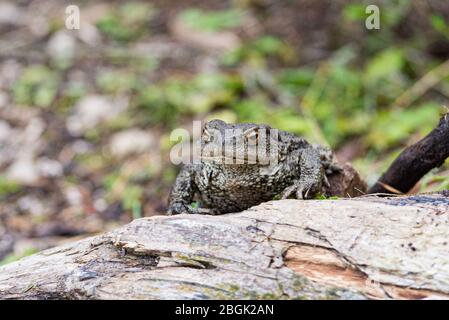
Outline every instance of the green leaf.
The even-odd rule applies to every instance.
[[[436,30],[447,37],[449,37],[449,27],[445,20],[443,16],[439,15],[432,15],[430,18],[431,23],[434,29]]]
[[[366,15],[365,11],[366,9],[366,5],[362,4],[357,4],[353,3],[345,6],[343,10],[343,16],[345,20],[350,21],[361,21],[366,19]]]
[[[147,23],[152,19],[156,12],[152,5],[140,2],[131,2],[122,5],[117,9],[110,12],[101,18],[96,25],[100,31],[110,38],[118,42],[126,42],[138,39],[148,31]]]
[[[298,69],[287,69],[282,71],[279,76],[279,84],[283,87],[293,91],[299,89],[297,88],[306,87],[310,85],[313,79],[315,74],[313,70],[304,68]]]
[[[278,38],[271,36],[265,36],[256,40],[253,44],[255,50],[264,55],[272,55],[281,54],[285,49],[285,45],[283,41]]]
[[[379,150],[384,150],[393,146],[408,138],[414,133],[419,133],[422,137],[429,132],[436,123],[439,117],[440,108],[438,105],[431,103],[427,103],[413,109],[402,110],[396,109],[391,111],[387,110],[380,112],[372,125],[371,131],[367,137],[368,144]]]
[[[204,11],[200,9],[187,9],[181,13],[181,19],[187,24],[191,27],[199,31],[215,32],[227,29],[235,28],[241,26],[244,17],[244,13],[240,10],[236,9],[232,9],[220,11]]]
[[[372,83],[385,78],[389,77],[393,74],[400,72],[404,65],[405,59],[402,50],[395,48],[386,49],[375,56],[367,65],[365,69],[365,78],[367,82]]]

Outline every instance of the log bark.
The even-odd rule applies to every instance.
[[[216,216],[195,215],[161,216],[139,219],[114,231],[41,252],[0,268],[0,299],[260,299],[416,299],[449,298],[449,192],[444,193],[406,197],[380,198],[372,196],[355,199],[329,200],[285,200],[268,202],[239,213]]]
[[[437,127],[433,130],[423,139],[405,149],[395,160],[388,169],[382,176],[375,185],[372,186],[368,191],[369,194],[380,193],[388,194],[399,193],[406,193],[410,191],[422,177],[432,169],[441,166],[449,156],[449,112],[441,118]]]

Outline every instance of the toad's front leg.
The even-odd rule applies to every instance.
[[[192,165],[185,165],[181,170],[176,179],[173,187],[170,193],[169,200],[168,215],[185,214],[196,214],[213,215],[220,214],[215,210],[207,208],[195,208],[191,206],[194,197],[198,189],[194,179],[195,172],[196,168]]]
[[[293,184],[285,189],[281,194],[281,199],[287,198],[294,193],[297,199],[309,199],[314,197],[321,189],[324,179],[324,168],[321,161],[319,152],[313,148],[307,148],[301,153],[300,162],[300,178],[296,180]]]
[[[195,209],[191,207],[191,203],[196,192],[196,186],[194,182],[194,167],[191,165],[187,165],[182,168],[177,177],[170,193],[169,200],[168,214],[173,215],[185,213],[192,214],[197,213]]]

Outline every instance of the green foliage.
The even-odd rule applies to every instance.
[[[337,196],[333,196],[327,197],[325,195],[321,194],[317,194],[314,198],[314,199],[319,200],[338,200],[341,199]]]
[[[366,67],[365,73],[366,81],[369,83],[375,83],[379,81],[383,81],[395,76],[400,73],[404,65],[405,59],[402,51],[400,49],[394,48],[388,48],[374,56],[368,63]]]
[[[155,123],[161,121],[168,124],[176,122],[178,116],[184,114],[203,114],[210,111],[215,107],[221,105],[227,105],[231,103],[241,88],[241,83],[239,79],[229,75],[223,74],[201,74],[190,80],[173,78],[155,86],[144,87],[140,90],[138,98],[138,106],[149,112],[151,122]]]
[[[97,85],[103,92],[115,94],[128,92],[136,87],[137,82],[136,78],[134,74],[126,70],[108,70],[106,71],[100,72],[97,74],[96,81]]]
[[[170,166],[162,173],[162,178],[163,182],[167,184],[171,184],[175,181],[177,173],[177,171],[174,167]]]
[[[108,62],[116,66],[125,67],[131,72],[139,76],[142,73],[150,71],[157,67],[158,63],[151,55],[144,55],[134,54],[129,51],[126,47],[115,47],[108,49],[105,53],[105,57]]]
[[[13,96],[16,103],[30,106],[49,107],[52,103],[57,93],[59,80],[58,74],[42,65],[31,65],[25,69],[21,76],[13,86]]]
[[[270,110],[268,105],[266,105],[264,101],[258,100],[254,98],[252,99],[245,99],[241,101],[237,102],[230,107],[236,112],[239,121],[244,122],[248,122],[252,121],[257,122],[263,122],[268,119],[268,115]]]
[[[434,29],[438,31],[439,33],[443,35],[447,38],[449,38],[449,26],[446,22],[443,16],[439,15],[432,15],[430,18],[431,25],[432,25]]]
[[[75,105],[78,100],[86,94],[86,89],[83,82],[69,82],[63,89],[60,97],[57,101],[57,111],[63,113],[68,114],[70,111],[73,105]]]
[[[344,31],[349,35],[358,33],[363,34],[363,40],[358,45],[363,53],[364,57],[368,57],[390,46],[395,46],[398,41],[396,33],[396,27],[402,22],[404,18],[410,10],[412,1],[408,0],[400,0],[382,1],[378,3],[374,3],[368,0],[353,2],[347,4],[342,11],[342,20],[347,29]],[[378,5],[380,12],[380,30],[367,30],[365,27],[365,20],[370,14],[365,12],[367,5]]]
[[[11,194],[18,192],[21,188],[18,184],[12,181],[11,181],[0,175],[0,198],[8,195]]]
[[[307,67],[281,69],[273,78],[273,90],[278,90],[278,94],[290,97],[291,104],[273,103],[270,93],[263,88],[254,87],[254,79],[249,80],[247,74],[233,75],[223,73],[201,74],[189,80],[172,77],[154,86],[142,88],[139,92],[138,104],[143,110],[147,110],[152,123],[177,123],[179,116],[210,114],[215,117],[224,117],[233,121],[244,121],[268,123],[275,127],[308,137],[317,142],[316,134],[322,134],[327,142],[335,148],[354,136],[367,135],[366,144],[371,145],[379,152],[400,143],[414,132],[428,128],[425,124],[438,117],[435,106],[424,105],[412,111],[394,111],[388,107],[410,84],[404,70],[407,63],[406,57],[402,49],[392,47],[378,52],[368,59],[362,69],[354,63],[355,52],[353,47],[345,47],[335,52],[331,59],[317,70]],[[262,45],[264,53],[274,53],[276,46]],[[402,114],[401,125],[394,124]],[[394,119],[390,127],[387,119]]]
[[[4,259],[0,261],[0,266],[8,264],[18,260],[22,258],[33,254],[37,252],[38,250],[32,247],[27,247],[22,253],[18,254],[11,254],[7,255]]]
[[[449,190],[449,176],[445,175],[440,175],[436,174],[434,175],[428,175],[423,178],[421,182],[420,189],[421,192],[424,192],[429,190],[429,189],[436,192],[438,191]]]
[[[139,120],[132,114],[132,110],[131,110],[127,112],[124,112],[114,118],[109,120],[107,123],[103,124],[102,128],[106,129],[110,132],[115,132],[121,130],[123,130],[136,126]]]
[[[113,188],[115,184],[120,178],[120,176],[119,172],[112,172],[104,177],[103,180],[103,184],[104,188],[108,191],[111,191]]]
[[[277,58],[284,61],[287,61],[292,58],[293,50],[284,42],[278,38],[273,36],[264,36],[248,42],[239,48],[230,52],[225,53],[222,58],[222,63],[229,66],[236,65],[240,63],[249,63],[255,65],[261,65],[265,64],[265,59],[271,57]]]
[[[197,31],[214,32],[221,31],[227,29],[235,28],[241,26],[244,16],[244,12],[237,9],[232,9],[220,11],[204,11],[200,9],[187,9],[181,13],[181,19],[187,24],[194,29],[199,30]]]
[[[374,148],[380,150],[384,150],[398,144],[412,134],[416,132],[420,133],[420,135],[426,135],[435,125],[439,118],[440,107],[436,104],[428,103],[412,109],[403,110],[399,109],[380,111],[374,121],[373,121],[371,129],[367,137],[367,143]]]
[[[131,2],[119,6],[117,10],[114,10],[107,15],[103,17],[97,22],[97,26],[101,32],[105,34],[108,37],[119,42],[127,42],[135,40],[144,35],[148,30],[148,22],[153,17],[156,12],[154,8],[149,4],[141,2]]]
[[[209,113],[207,117],[206,116],[206,121],[209,121],[215,119],[219,119],[228,123],[234,123],[238,122],[238,119],[236,114],[233,110],[223,109],[225,110],[221,110],[214,112]]]
[[[376,54],[366,64],[363,80],[367,93],[367,102],[375,106],[381,105],[385,105],[392,102],[397,97],[405,90],[408,84],[407,78],[404,72],[404,68],[406,61],[403,51],[393,47],[384,50]]]
[[[309,129],[307,122],[299,116],[298,112],[292,107],[279,107],[276,109],[270,108],[266,101],[255,99],[244,99],[238,102],[237,102],[231,106],[237,116],[239,122],[246,122],[267,123],[276,128],[282,130],[284,130],[301,135],[309,135]]]
[[[140,204],[142,196],[143,196],[143,189],[141,186],[135,185],[128,185],[125,189],[123,193],[123,206],[125,210],[132,210],[134,214],[136,209],[137,208],[138,208]]]
[[[312,82],[314,78],[315,74],[314,70],[309,68],[298,68],[294,69],[292,68],[282,70],[278,76],[278,80],[279,84],[283,89],[287,90],[292,93],[299,95],[304,94],[306,89]]]
[[[90,171],[93,172],[101,170],[106,164],[107,162],[104,155],[103,155],[99,153],[86,153],[84,154],[76,155],[75,160],[78,164],[83,166]],[[88,137],[88,139],[92,141],[93,140],[99,138],[96,136],[94,137]],[[98,135],[98,130],[94,130],[95,134]],[[94,134],[92,133],[88,133],[92,135]]]
[[[342,12],[343,17],[345,21],[352,22],[364,22],[369,14],[365,12],[368,5],[374,4],[378,6],[380,10],[380,20],[381,24],[385,29],[389,29],[397,25],[410,8],[410,0],[398,0],[388,1],[388,4],[384,3],[378,4],[366,0],[361,3],[350,3],[345,6]]]
[[[286,49],[286,47],[284,43],[278,38],[271,36],[265,36],[258,39],[252,43],[252,49],[262,55],[270,56],[271,55],[281,55]]]
[[[358,21],[363,21],[366,19],[367,15],[365,12],[366,8],[366,4],[356,3],[351,3],[347,5],[346,5],[343,10],[343,18],[348,21],[355,21],[360,22]]]
[[[381,24],[385,27],[391,30],[394,27],[400,23],[403,18],[411,8],[412,0],[389,0],[387,5],[388,9],[382,10],[382,6],[380,6],[381,10],[380,18],[381,20]]]
[[[200,208],[199,207],[199,202],[195,201],[191,203],[190,206],[194,209]]]
[[[335,147],[341,144],[349,138],[357,135],[372,134],[367,143],[379,142],[375,148],[380,151],[396,144],[434,117],[438,118],[437,108],[425,106],[418,113],[405,111],[405,117],[401,125],[387,132],[383,132],[383,125],[378,118],[387,119],[395,116],[390,113],[389,105],[410,85],[404,70],[407,62],[403,50],[393,47],[380,51],[367,60],[363,69],[354,64],[354,53],[352,48],[348,47],[336,51],[333,57],[317,70],[302,68],[294,70],[288,69],[280,72],[278,79],[280,89],[296,96],[300,103],[299,108],[303,113],[304,118],[299,120],[297,132],[313,130],[310,121],[316,121],[326,140],[331,146]],[[378,130],[385,135],[382,146],[381,136],[378,137],[375,127],[382,128]],[[295,122],[293,114],[281,122]],[[399,136],[398,130],[402,132]]]
[[[324,135],[325,140],[333,146],[338,145],[345,137],[361,132],[366,126],[367,117],[360,116],[364,113],[362,98],[363,94],[363,86],[360,73],[351,69],[348,64],[350,60],[349,51],[342,51],[332,60],[317,71],[313,71],[309,69],[300,69],[295,72],[290,70],[282,72],[279,78],[281,90],[285,91],[296,96],[300,102],[297,108],[302,113],[302,117],[293,113],[288,114],[282,122],[294,124],[294,119],[299,117],[296,132],[307,132],[312,136],[317,135],[315,141],[320,140],[319,135]],[[322,133],[316,132],[321,129]]]
[[[127,211],[131,211],[134,219],[142,217],[142,200],[144,192],[144,188],[138,184],[138,180],[143,177],[131,176],[132,177],[121,175],[119,171],[115,171],[107,175],[103,180],[103,185],[107,192],[107,197],[109,201],[119,201],[122,203],[123,209]]]

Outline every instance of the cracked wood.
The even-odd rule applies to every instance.
[[[41,252],[0,268],[0,298],[101,299],[235,299],[358,299],[373,298],[380,299],[397,298],[404,299],[449,298],[449,198],[443,194],[388,198],[364,197],[355,199],[310,201],[286,200],[268,202],[239,213],[216,216],[195,215],[163,216],[140,219],[112,232]]]

